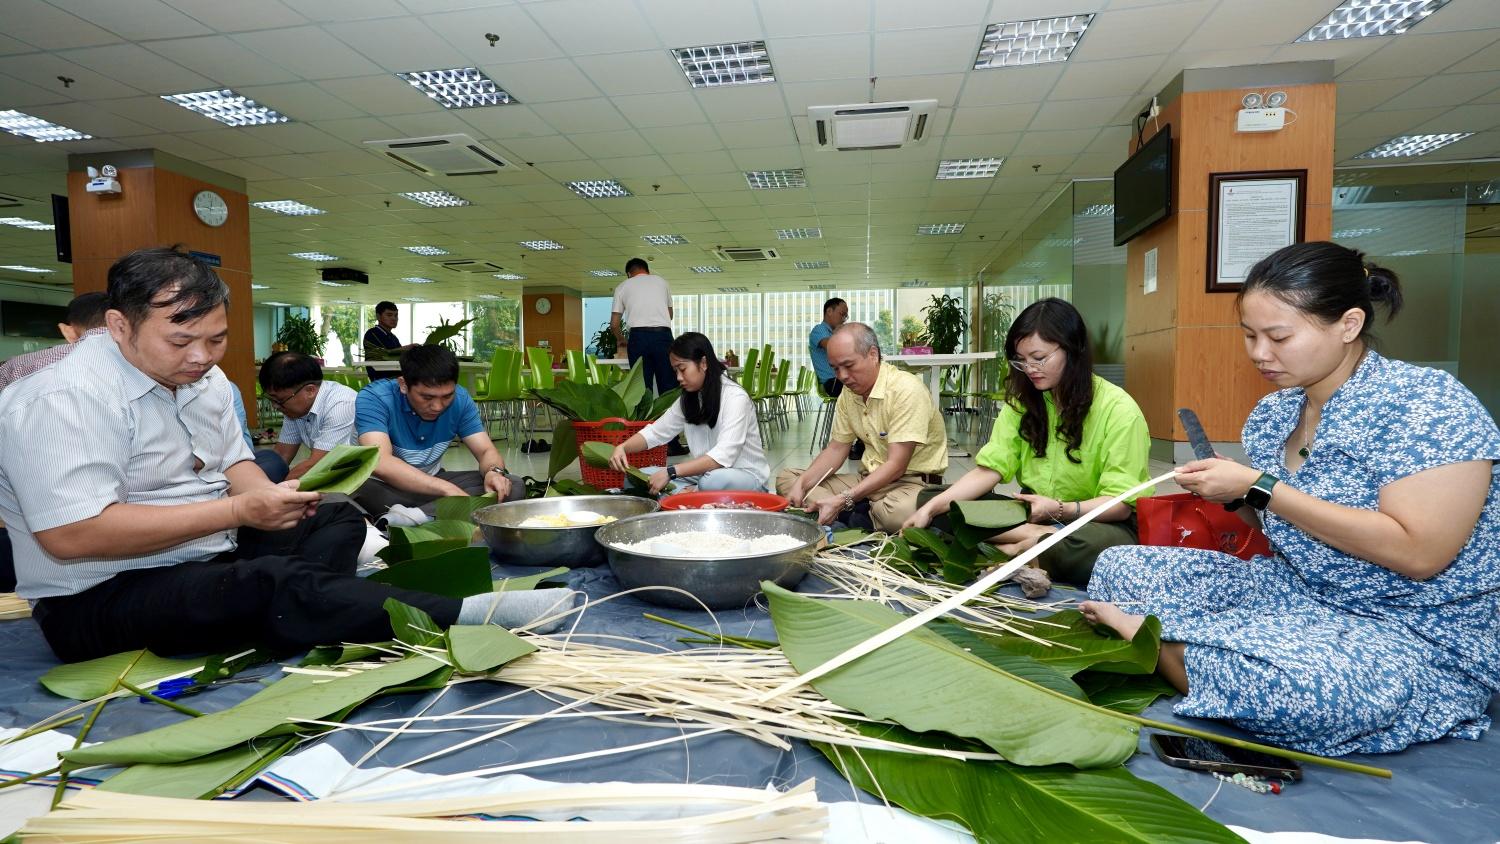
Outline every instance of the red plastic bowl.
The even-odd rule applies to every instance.
[[[662,510],[693,510],[702,509],[705,504],[751,504],[757,509],[769,512],[778,512],[789,508],[789,500],[782,496],[769,493],[748,491],[719,491],[703,492],[695,492],[674,494],[661,499],[660,504]]]

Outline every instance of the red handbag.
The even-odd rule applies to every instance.
[[[1140,498],[1136,503],[1139,543],[1145,545],[1191,548],[1223,552],[1247,560],[1258,555],[1269,555],[1273,552],[1264,532],[1247,524],[1234,513],[1225,510],[1221,504],[1207,501],[1189,493]]]

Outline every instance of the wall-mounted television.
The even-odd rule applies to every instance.
[[[0,331],[4,336],[34,338],[63,339],[57,324],[67,321],[67,308],[62,306],[12,301],[0,301]]]
[[[1172,213],[1172,143],[1170,125],[1165,125],[1114,172],[1114,246],[1121,246]]]

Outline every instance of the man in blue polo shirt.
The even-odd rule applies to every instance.
[[[500,500],[519,500],[525,493],[519,479],[505,472],[503,461],[490,439],[474,402],[465,389],[457,385],[459,369],[455,354],[440,346],[417,345],[402,354],[400,377],[374,382],[360,392],[356,400],[356,428],[359,444],[378,447],[381,455],[373,476],[352,497],[372,516],[381,516],[394,505],[420,508],[432,516],[437,497],[496,493]],[[478,463],[478,471],[451,471],[440,468],[443,455],[454,436],[459,437]]]

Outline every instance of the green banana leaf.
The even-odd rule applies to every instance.
[[[567,418],[582,421],[596,421],[607,418],[626,417],[633,406],[627,406],[619,393],[610,387],[571,381],[558,381],[553,388],[534,388],[529,391],[533,397],[556,409]]]
[[[1009,760],[1022,765],[1070,764],[1082,769],[1118,765],[1134,753],[1138,743],[1138,725],[1122,717],[1009,674],[953,644],[931,630],[918,629],[812,682],[816,689],[833,702],[876,719],[891,720],[917,731],[939,731],[978,739]],[[804,673],[901,621],[904,616],[875,602],[818,600],[790,592],[768,581],[761,583],[783,651],[798,671]]]
[[[511,591],[526,591],[541,588],[566,585],[565,575],[571,570],[565,567],[557,567],[540,573],[518,578],[507,578],[493,581],[492,591],[500,592]]]
[[[1058,692],[1077,700],[1093,702],[1082,687],[1066,674],[1053,667],[1026,656],[1009,653],[995,646],[985,638],[955,622],[939,618],[929,625],[934,632],[971,654],[1012,675]]]
[[[439,521],[453,521],[470,522],[473,512],[479,508],[497,503],[497,496],[493,493],[475,496],[449,496],[436,499],[435,518]]]
[[[1087,671],[1083,671],[1073,678],[1087,694],[1090,701],[1098,705],[1120,712],[1139,714],[1161,697],[1170,697],[1178,694],[1177,690],[1158,674],[1130,675]]]
[[[370,646],[352,644],[343,646],[323,646],[312,648],[297,665],[301,667],[313,667],[335,665],[351,662],[378,659],[389,654]]]
[[[344,677],[316,679],[325,681],[317,684],[305,675],[293,675],[230,709],[193,718],[154,730],[67,751],[60,755],[71,768],[104,764],[171,763],[201,758],[233,747],[288,725],[288,719],[319,719],[361,703],[384,688],[409,683],[446,667],[428,656],[416,656]]]
[[[1107,673],[1142,675],[1154,673],[1160,648],[1160,621],[1153,616],[1147,616],[1134,638],[1128,642],[1105,628],[1092,625],[1077,610],[1065,610],[1049,616],[1039,617],[1033,620],[1050,624],[1033,624],[1027,631],[1038,637],[1058,644],[1047,646],[1016,635],[979,634],[995,646],[1008,652],[1027,656],[1072,675],[1084,669]]]
[[[492,624],[476,625],[453,625],[448,632],[449,654],[458,670],[467,673],[485,673],[518,657],[534,652],[535,646],[501,626]]]
[[[961,823],[983,844],[1098,842],[1152,844],[1214,844],[1244,841],[1239,836],[1156,784],[1139,779],[1121,767],[1081,770],[1060,766],[1029,768],[999,762],[978,762],[888,751],[861,750],[813,743],[855,786],[918,814]],[[849,724],[861,733],[909,744],[951,746],[956,743],[878,725]]]
[[[552,481],[548,492],[549,496],[554,493],[565,496],[578,495],[603,495],[606,491],[574,479],[558,479]],[[576,459],[576,445],[573,457]]]
[[[443,638],[443,630],[425,611],[401,602],[393,598],[387,598],[383,605],[390,617],[392,629],[396,639],[409,645],[424,646],[433,646]]]
[[[372,446],[355,446],[341,444],[329,452],[300,479],[298,490],[306,492],[341,493],[350,496],[371,476],[379,460],[379,448]]]
[[[434,556],[414,559],[394,564],[369,576],[370,580],[401,588],[460,598],[491,591],[492,585],[488,548],[476,546],[467,546]]]
[[[120,678],[142,689],[153,686],[157,680],[174,675],[194,672],[205,663],[203,659],[171,659],[157,656],[145,650],[135,650],[86,661],[55,666],[40,677],[41,684],[50,691],[60,696],[83,701],[92,700],[117,690]]]
[[[391,565],[418,559],[425,559],[469,547],[469,541],[465,539],[439,539],[412,543],[390,544],[376,553],[376,557]]]
[[[583,444],[581,448],[583,459],[592,466],[603,468],[608,468],[610,458],[613,453],[613,446],[609,444],[600,442],[589,442]],[[637,484],[643,489],[647,487],[651,477],[634,466],[627,467],[625,474],[628,480]],[[669,483],[662,491],[663,495],[669,493],[678,488],[676,484]]]
[[[911,547],[914,560],[919,564],[926,558],[934,561],[944,581],[953,584],[961,584],[971,581],[979,571],[1005,556],[992,546],[984,543],[978,547],[964,544],[960,539],[948,537],[930,528],[909,528],[902,531],[901,537]]]
[[[145,763],[132,765],[99,785],[97,790],[150,796],[198,799],[214,797],[253,775],[297,745],[299,739],[284,736],[275,738],[258,738],[241,745],[196,759],[168,764]]]
[[[852,528],[836,531],[833,534],[831,544],[835,546],[843,546],[857,544],[868,538],[872,534],[861,529]]]
[[[647,391],[642,359],[638,359],[630,368],[625,377],[609,388],[621,398],[622,406],[631,412],[635,409]]]
[[[960,544],[972,547],[980,547],[989,537],[1027,522],[1029,518],[1029,508],[1023,501],[1008,500],[979,500],[955,502],[948,512],[951,531]]]
[[[554,430],[549,455],[548,478],[554,485],[558,484],[557,475],[574,463],[578,458],[576,432],[569,420],[562,420]]]
[[[440,325],[432,329],[423,342],[423,345],[440,345],[458,336],[467,325],[475,320],[471,317],[450,324],[443,320]]]
[[[675,402],[680,398],[682,392],[681,388],[673,388],[667,392],[652,398],[648,392],[641,402],[645,407],[644,412],[637,412],[636,421],[655,421]]]
[[[378,558],[390,564],[434,556],[469,546],[477,529],[473,523],[466,520],[437,520],[416,526],[389,528],[390,544],[375,554]]]

